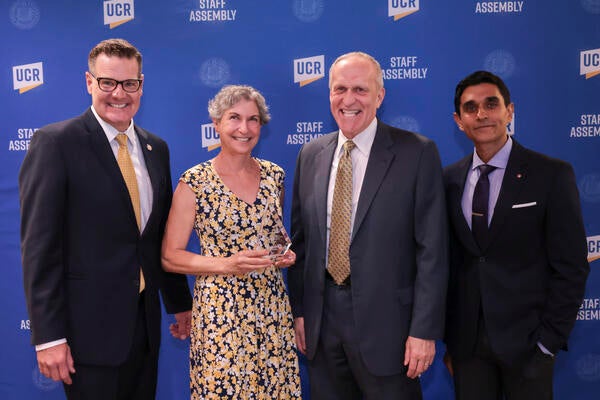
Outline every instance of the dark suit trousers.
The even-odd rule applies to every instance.
[[[554,357],[543,353],[536,344],[531,354],[522,365],[514,366],[509,366],[497,357],[491,349],[486,331],[481,317],[480,319],[476,348],[472,357],[464,360],[453,361],[455,390],[457,400],[550,400],[554,397],[552,392],[553,378]]]
[[[354,322],[351,287],[347,285],[338,286],[328,277],[325,286],[323,315],[318,346],[313,360],[309,361],[309,372],[312,400],[384,400],[388,399],[401,400],[418,400],[422,399],[420,384],[418,379],[410,379],[403,373],[390,376],[375,376],[369,372],[361,357],[356,328]]]
[[[64,385],[66,395],[68,400],[151,400],[155,398],[158,358],[158,351],[149,351],[148,338],[144,294],[142,293],[139,300],[138,313],[133,341],[129,356],[123,364],[114,367],[89,365],[75,363],[76,372],[72,377],[73,385]],[[105,340],[121,340],[118,338],[105,338]]]

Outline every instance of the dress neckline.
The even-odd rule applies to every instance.
[[[214,165],[214,158],[208,161],[211,170],[214,175],[226,192],[230,193],[234,197],[248,206],[257,206],[260,202],[259,195],[263,185],[264,177],[264,169],[262,164],[258,158],[251,157],[257,164],[259,168],[259,183],[255,195],[254,201],[250,203],[243,199],[236,193],[228,187],[217,171]]]

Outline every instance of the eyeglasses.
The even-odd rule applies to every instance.
[[[98,86],[101,91],[108,92],[112,92],[118,87],[119,83],[124,91],[130,93],[134,93],[138,91],[141,87],[143,80],[141,79],[129,79],[120,81],[110,78],[101,77],[97,77],[92,73],[88,71],[93,78],[97,80]]]

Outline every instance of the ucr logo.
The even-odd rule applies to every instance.
[[[395,21],[418,11],[419,11],[419,0],[388,0],[388,16],[393,17]]]
[[[580,52],[580,75],[585,75],[586,79],[588,79],[599,74],[600,74],[600,49],[590,50]]]
[[[110,29],[112,29],[134,19],[134,0],[105,0],[103,4],[104,12],[104,25],[109,25]]]
[[[202,148],[207,148],[208,151],[211,151],[219,147],[220,147],[220,136],[216,130],[214,124],[210,123],[201,125],[202,143]]]
[[[13,67],[13,82],[14,90],[19,90],[19,93],[23,93],[41,85],[44,83],[43,70],[42,62],[16,66]]]
[[[587,237],[588,251],[588,262],[592,262],[596,260],[600,259],[600,235],[596,235],[596,236]]]
[[[324,55],[321,55],[312,57],[299,59],[294,59],[294,83],[299,83],[300,87],[307,85],[325,76],[325,62]]]

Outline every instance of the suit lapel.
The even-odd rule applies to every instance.
[[[498,234],[504,222],[508,216],[516,199],[523,188],[527,180],[527,160],[524,154],[523,148],[513,138],[513,147],[507,165],[497,202],[494,211],[490,226],[490,233],[488,236],[489,240],[486,246],[493,242],[494,237]]]
[[[357,207],[352,234],[351,243],[359,229],[376,194],[396,154],[389,150],[393,143],[390,137],[387,126],[378,121],[377,129],[372,147],[369,156]]]
[[[107,139],[106,135],[90,109],[89,108],[83,116],[85,124],[90,141],[90,147],[92,152],[97,158],[101,166],[109,177],[117,191],[119,196],[130,215],[130,221],[137,229],[137,224],[135,215],[127,187],[110,144]]]
[[[314,162],[315,164],[313,170],[315,174],[314,185],[315,201],[314,208],[316,211],[322,243],[326,243],[327,227],[327,198],[330,173],[334,155],[337,145],[338,131],[330,134],[330,139],[319,152],[315,157]]]
[[[473,253],[479,252],[479,248],[474,239],[472,232],[464,215],[462,208],[462,198],[469,169],[472,164],[472,155],[461,160],[451,175],[450,181],[447,186],[447,190],[448,212],[456,231],[456,234],[465,247],[467,247]]]

